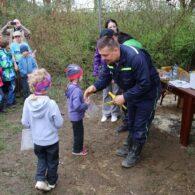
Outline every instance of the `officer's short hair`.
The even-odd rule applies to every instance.
[[[111,50],[113,50],[115,48],[119,48],[120,46],[120,45],[117,41],[110,37],[106,36],[105,36],[101,38],[100,38],[97,43],[97,47],[98,49],[102,49],[106,47],[107,47]]]

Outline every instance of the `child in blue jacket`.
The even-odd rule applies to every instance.
[[[70,82],[67,87],[65,94],[67,98],[68,115],[73,127],[73,149],[72,154],[75,155],[79,155],[83,156],[87,155],[87,150],[83,146],[84,134],[83,119],[86,111],[88,107],[89,101],[85,102],[83,97],[83,93],[79,85],[79,84],[82,79],[83,71],[80,66],[79,66],[75,64],[70,64],[66,69],[66,74]]]
[[[27,45],[23,44],[20,47],[20,51],[22,55],[22,57],[20,58],[18,66],[19,70],[21,84],[24,101],[30,94],[30,92],[28,84],[28,74],[30,74],[35,70],[38,68],[37,64],[34,58],[29,54],[29,50]]]

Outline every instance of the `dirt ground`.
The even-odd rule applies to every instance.
[[[136,166],[129,169],[125,169],[120,166],[123,158],[115,156],[115,150],[122,145],[123,140],[127,135],[127,133],[116,134],[114,129],[121,124],[121,119],[115,123],[108,122],[104,123],[100,123],[101,113],[101,94],[95,102],[100,111],[90,118],[85,118],[84,124],[85,126],[85,144],[90,153],[85,157],[76,157],[71,154],[72,136],[71,124],[67,119],[66,109],[63,103],[59,102],[60,107],[65,119],[63,128],[60,131],[60,154],[59,177],[57,187],[47,194],[60,195],[154,195],[158,194],[163,195],[195,195],[195,147],[194,124],[192,130],[192,134],[190,138],[190,144],[187,148],[183,147],[179,144],[179,140],[180,116],[181,110],[177,108],[173,96],[167,96],[164,101],[162,106],[158,105],[155,119],[150,131],[148,140],[143,150],[140,163]],[[24,195],[43,194],[34,189],[34,176],[36,165],[36,158],[32,150],[23,152],[20,151],[21,131],[15,132],[8,129],[3,134],[6,144],[6,148],[0,152],[0,195],[12,195],[10,194]],[[21,113],[22,107],[17,105],[17,110],[8,114],[11,122],[12,123],[20,123]]]

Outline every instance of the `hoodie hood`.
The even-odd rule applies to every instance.
[[[43,116],[47,113],[45,112],[49,112],[49,103],[50,98],[47,96],[39,96],[31,95],[27,98],[29,98],[28,105],[29,109],[32,113],[32,116],[35,118],[43,118]]]
[[[70,83],[67,87],[66,92],[65,90],[65,95],[67,98],[71,98],[70,97],[74,90],[75,89],[79,87],[78,85]]]

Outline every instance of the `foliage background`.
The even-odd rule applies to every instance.
[[[71,1],[46,1],[43,6],[36,5],[36,1],[29,2],[24,0],[9,0],[1,4],[0,17],[0,24],[4,25],[8,21],[16,18],[20,19],[23,25],[30,29],[32,35],[29,41],[32,48],[37,50],[37,60],[39,65],[48,69],[54,76],[63,75],[65,66],[70,63],[78,63],[84,68],[85,74],[85,84],[88,85],[93,80],[92,73],[92,68],[94,51],[99,32],[98,27],[98,16],[97,7],[92,10],[84,10],[71,11]],[[157,67],[169,65],[176,63],[185,68],[195,69],[195,16],[193,10],[189,7],[185,7],[178,9],[172,6],[168,6],[165,1],[156,7],[150,1],[142,0],[136,8],[132,5],[132,1],[128,1],[129,3],[126,9],[119,9],[113,0],[111,5],[115,5],[113,10],[102,8],[102,28],[105,22],[109,17],[117,20],[120,30],[130,34],[139,40],[150,53]]]

